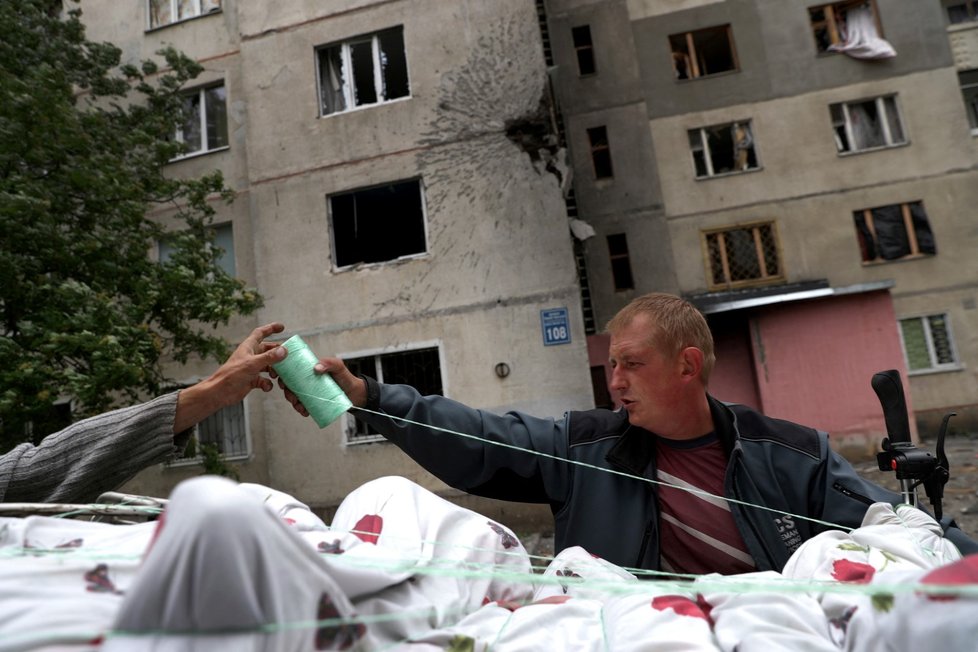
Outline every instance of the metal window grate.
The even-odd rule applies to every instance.
[[[768,282],[781,279],[783,275],[781,267],[776,235],[773,223],[759,224],[706,233],[706,245],[712,285],[730,287]]]

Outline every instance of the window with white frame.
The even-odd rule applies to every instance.
[[[233,231],[232,223],[226,223],[213,226],[214,234],[213,245],[221,250],[216,264],[226,273],[232,277],[236,276],[236,270]],[[158,240],[157,246],[158,262],[163,263],[169,261],[175,252],[175,247],[171,237]]]
[[[436,346],[358,357],[344,358],[345,363],[352,373],[366,375],[386,384],[404,384],[412,386],[423,395],[443,395],[439,350]],[[347,414],[345,426],[346,444],[355,444],[384,441],[383,436],[365,424],[354,419],[351,415]]]
[[[907,143],[895,96],[891,95],[861,101],[832,104],[830,110],[837,150],[841,153],[857,152],[897,146]]]
[[[416,179],[330,195],[328,202],[334,265],[339,268],[365,263],[377,263],[395,260],[425,253],[427,248],[424,199],[420,180]]]
[[[320,102],[320,112],[323,116],[349,110],[358,107],[377,104],[408,96],[410,91],[403,33],[403,27],[399,26],[316,49]]]
[[[245,416],[244,403],[243,401],[222,409],[196,425],[193,429],[193,443],[189,445],[177,462],[184,461],[199,461],[203,456],[201,450],[203,446],[211,446],[215,447],[220,456],[227,459],[234,458],[238,459],[248,457],[250,453],[250,447]]]
[[[972,135],[978,135],[978,70],[966,70],[964,71],[959,71],[959,81],[963,99],[965,106]]]
[[[941,313],[903,319],[899,321],[901,337],[908,366],[909,373],[959,369],[948,316],[946,313]]]
[[[176,140],[185,145],[185,150],[179,157],[188,156],[226,148],[228,147],[228,132],[226,90],[224,84],[221,83],[200,88],[187,94],[184,99],[184,123],[177,129]]]
[[[750,120],[729,123],[696,129],[688,130],[688,138],[697,178],[703,178],[758,169],[758,162],[755,150],[752,130]]]
[[[199,16],[217,12],[221,10],[221,0],[148,0],[149,29],[153,29]]]

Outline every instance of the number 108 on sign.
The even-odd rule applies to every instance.
[[[545,346],[564,344],[571,342],[570,334],[570,330],[567,307],[541,310],[541,324]]]

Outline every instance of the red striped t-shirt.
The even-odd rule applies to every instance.
[[[724,479],[728,460],[714,432],[693,440],[680,441],[657,438],[657,480],[662,483],[657,487],[660,516],[660,559],[663,571],[679,573],[701,574],[714,572],[727,575],[755,570],[755,565],[733,520],[729,505],[724,498]],[[695,489],[704,493],[686,491],[676,486]]]

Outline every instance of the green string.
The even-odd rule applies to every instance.
[[[283,343],[288,352],[287,358],[271,366],[289,388],[302,402],[315,422],[322,428],[330,424],[353,405],[329,374],[316,374],[313,367],[320,361],[299,335],[294,335]]]

